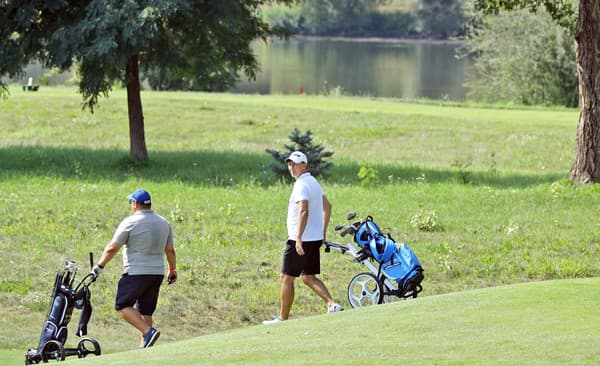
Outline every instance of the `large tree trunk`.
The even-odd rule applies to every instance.
[[[586,184],[592,182],[600,182],[600,0],[580,0],[579,7],[579,18],[575,34],[579,89],[579,106],[580,110],[576,149],[575,160],[570,172],[570,179]]]
[[[126,68],[127,97],[128,99],[129,124],[130,136],[130,155],[133,160],[146,160],[148,156],[145,142],[144,121],[141,99],[139,75],[138,55],[132,55],[128,61]]]

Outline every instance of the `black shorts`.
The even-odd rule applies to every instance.
[[[295,241],[289,239],[286,244],[286,248],[283,257],[283,263],[281,273],[292,276],[297,277],[301,275],[315,275],[320,273],[320,248],[323,242],[323,240],[303,242],[302,246],[305,252],[303,256],[298,255],[295,246]]]
[[[131,275],[124,273],[119,281],[115,303],[115,309],[118,311],[124,308],[135,306],[142,315],[151,316],[154,312],[156,308],[159,294],[160,286],[164,278],[164,275]]]

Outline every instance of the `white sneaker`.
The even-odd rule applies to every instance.
[[[279,316],[271,320],[266,320],[262,322],[262,324],[266,324],[264,325],[278,323],[283,321]]]
[[[327,312],[328,313],[339,312],[344,310],[340,304],[334,303],[334,304],[328,307]]]

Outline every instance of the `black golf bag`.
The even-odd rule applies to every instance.
[[[97,279],[93,273],[89,273],[75,284],[75,278],[79,269],[75,262],[67,260],[63,272],[57,273],[51,295],[50,303],[46,321],[42,329],[37,349],[28,349],[25,358],[25,364],[29,365],[50,360],[62,361],[68,356],[77,355],[80,359],[90,354],[100,355],[101,351],[99,343],[95,339],[87,337],[87,326],[92,313],[91,297],[89,286]],[[68,325],[71,319],[74,307],[81,310],[76,336],[82,337],[76,348],[64,348],[68,335]],[[90,252],[90,265],[93,265],[93,258]]]

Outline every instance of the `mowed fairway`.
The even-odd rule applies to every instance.
[[[116,90],[91,114],[80,109],[81,98],[73,88],[42,88],[38,93],[25,93],[14,86],[8,99],[0,102],[0,244],[6,265],[0,267],[0,334],[0,349],[26,349],[37,345],[54,277],[66,258],[77,260],[86,271],[89,251],[98,256],[129,209],[124,196],[140,186],[152,192],[155,210],[174,224],[180,281],[174,286],[164,287],[155,319],[162,332],[160,346],[209,334],[226,338],[224,331],[257,332],[254,326],[277,313],[279,265],[285,234],[285,213],[292,182],[276,178],[267,166],[273,161],[264,148],[283,150],[292,129],[311,130],[315,141],[334,153],[331,173],[320,181],[333,206],[331,228],[351,210],[370,215],[397,240],[409,243],[423,263],[426,277],[421,302],[438,295],[533,281],[599,277],[600,253],[597,213],[600,201],[597,184],[583,187],[566,180],[573,158],[578,113],[573,109],[522,108],[434,102],[315,96],[268,96],[171,92],[142,92],[149,162],[142,164],[128,160],[129,137],[125,91]],[[113,311],[114,294],[121,269],[119,254],[92,288],[93,313],[89,334],[100,340],[106,354],[135,349],[139,338]],[[351,277],[366,269],[335,252],[322,255],[322,277],[337,300],[347,307],[346,288]],[[298,284],[291,325],[319,321],[325,305],[305,287]],[[436,226],[431,231],[412,225],[420,217],[435,217]],[[415,342],[427,342],[427,329],[418,327],[422,320],[415,319]],[[420,302],[398,304],[433,322],[430,312],[420,314]],[[358,178],[359,169],[368,167],[376,173],[368,183]],[[451,337],[450,328],[438,323],[439,336]],[[466,299],[453,308],[459,322]],[[340,343],[342,331],[327,327]],[[460,349],[454,350],[454,362],[461,365]],[[537,329],[531,329],[533,337],[518,342],[535,342]],[[338,319],[357,316],[358,312],[347,312]],[[331,229],[329,240],[342,241]],[[574,303],[561,302],[562,308]]]
[[[500,287],[428,297],[411,301],[384,305],[330,315],[321,315],[268,326],[262,325],[190,339],[141,351],[137,350],[67,364],[106,365],[190,364],[197,365],[368,365],[372,364],[467,365],[597,365],[600,360],[600,336],[597,331],[600,324],[600,310],[598,306],[600,279],[551,281]]]

